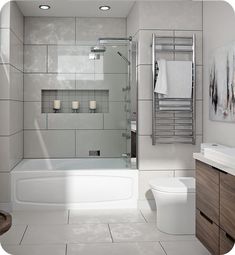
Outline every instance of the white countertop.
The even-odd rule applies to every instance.
[[[212,166],[226,172],[234,176],[235,176],[235,168],[231,168],[225,165],[221,164],[217,162],[207,158],[201,153],[194,153],[193,155],[194,159],[198,160],[202,162]]]

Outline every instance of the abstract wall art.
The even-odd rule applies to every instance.
[[[209,104],[210,110],[210,119],[216,121],[235,122],[235,42],[227,46],[219,48],[215,51],[212,58],[210,70],[209,98],[210,106]]]

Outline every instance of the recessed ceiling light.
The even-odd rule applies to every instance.
[[[50,7],[49,5],[40,5],[39,8],[43,10],[47,10],[51,8]]]
[[[100,6],[99,9],[103,11],[107,11],[111,9],[111,7],[109,6]]]

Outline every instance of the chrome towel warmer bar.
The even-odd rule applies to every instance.
[[[195,35],[186,37],[180,36],[157,36],[153,33],[152,38],[152,94],[153,98],[152,107],[152,145],[161,144],[171,144],[175,143],[194,144],[196,143],[196,74],[195,51]],[[158,74],[158,67],[157,58],[157,54],[161,54],[164,53],[172,53],[175,59],[177,53],[177,60],[181,60],[179,56],[185,56],[190,57],[190,61],[192,61],[192,94],[191,98],[162,98],[155,92],[156,81]]]

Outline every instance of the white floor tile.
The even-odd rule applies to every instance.
[[[148,223],[156,223],[156,211],[145,209],[141,209],[141,211],[144,217]]]
[[[81,224],[79,225],[33,225],[29,226],[23,239],[22,244],[55,244],[76,243],[87,243],[108,242],[112,242],[109,230],[108,225],[104,224]]]
[[[114,242],[132,242],[157,241],[178,240],[195,240],[195,237],[191,235],[171,235],[160,232],[156,227],[155,224],[141,223],[129,223],[125,224],[110,224],[110,227],[112,235]]]
[[[13,225],[8,232],[1,236],[0,239],[1,244],[11,244],[15,245],[20,244],[21,241],[25,231],[26,227],[26,225],[22,225],[18,226]]]
[[[82,223],[117,223],[136,222],[145,222],[145,221],[139,210],[84,210],[86,211],[78,210],[80,211],[72,210],[70,212],[69,221],[71,224]]]
[[[158,242],[147,242],[145,243],[127,243],[123,244],[119,243],[106,244],[78,245],[68,245],[68,248],[67,255],[78,255],[76,254],[83,255],[132,255],[165,255],[164,251],[163,250]]]
[[[3,245],[4,250],[10,254],[15,255],[65,255],[66,249],[66,245],[4,245],[6,246]]]
[[[167,254],[168,255],[189,255],[187,254],[194,255],[210,255],[210,254],[206,248],[197,240],[193,240],[195,241],[175,241],[161,242],[162,245]]]
[[[28,224],[26,225],[43,224],[67,224],[68,220],[68,211],[14,211],[12,214],[13,224],[15,225]]]

